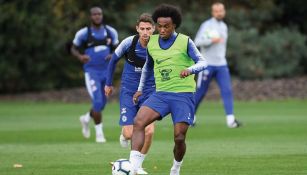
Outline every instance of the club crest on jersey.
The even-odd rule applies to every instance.
[[[162,77],[161,80],[164,81],[170,80],[170,78],[169,73],[172,72],[172,69],[163,69],[158,71],[160,72],[160,73]]]
[[[125,122],[127,121],[127,118],[124,114],[122,117],[122,121]]]

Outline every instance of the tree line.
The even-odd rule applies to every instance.
[[[81,1],[67,0],[0,0],[0,27],[0,93],[12,93],[28,91],[36,91],[74,87],[84,85],[83,78],[82,64],[72,57],[69,51],[69,47],[76,31],[89,24],[88,18],[90,6],[99,6],[103,8],[105,22],[118,30],[120,40],[135,33],[135,25],[137,17],[144,12],[152,12],[155,6],[163,2],[162,0],[151,1],[141,0],[85,0]],[[265,1],[249,0],[242,0],[230,1],[230,0],[219,1],[226,5],[227,15],[225,20],[229,28],[229,36],[227,57],[232,75],[241,79],[259,79],[289,77],[307,75],[307,51],[306,41],[307,27],[306,18],[307,2],[302,0],[293,1],[289,0],[269,0]],[[183,18],[182,26],[176,31],[189,35],[193,40],[201,23],[210,17],[210,5],[216,1],[211,0],[205,1],[172,0],[168,2],[181,7]],[[115,77],[118,84],[120,77],[122,62],[117,69]]]

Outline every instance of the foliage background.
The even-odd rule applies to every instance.
[[[135,33],[135,23],[138,15],[144,12],[152,12],[155,6],[163,2],[162,0],[151,1],[141,0],[85,0],[81,1],[67,0],[0,0],[0,54],[0,94],[30,91],[69,88],[83,85],[83,76],[82,65],[69,54],[68,47],[77,30],[88,24],[88,9],[94,5],[101,6],[104,10],[105,22],[118,30],[120,40]],[[229,27],[229,38],[227,55],[232,75],[242,79],[267,79],[307,75],[307,62],[306,43],[307,25],[306,21],[307,1],[299,0],[294,1],[288,0],[269,0],[265,1],[249,0],[224,0],[227,10],[227,16],[225,20]],[[180,6],[184,17],[182,26],[177,30],[194,38],[201,23],[210,17],[210,5],[216,1],[210,0],[204,1],[170,0],[169,3]],[[115,78],[118,83],[119,80],[123,61],[118,66]]]

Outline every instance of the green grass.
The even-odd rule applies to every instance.
[[[198,126],[189,130],[187,141],[187,151],[181,171],[181,175],[307,175],[307,100],[289,100],[287,101],[259,102],[239,102],[235,103],[236,116],[243,122],[244,126],[238,129],[228,129],[225,125],[224,113],[220,102],[213,102],[203,103],[198,114]],[[88,110],[89,104],[40,103],[26,102],[0,102],[0,175],[111,175],[111,169],[108,162],[121,158],[128,158],[129,150],[120,147],[118,141],[120,130],[118,123],[119,105],[115,103],[107,105],[104,115],[105,132],[108,142],[104,144],[96,144],[92,136],[88,141],[82,138],[78,116]],[[171,166],[173,157],[172,153],[173,143],[172,139],[173,131],[171,120],[167,118],[157,124],[153,145],[144,163],[145,169],[153,175],[167,175]],[[23,168],[14,168],[13,164],[22,164]]]

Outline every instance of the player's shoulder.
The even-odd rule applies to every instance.
[[[76,38],[82,38],[87,37],[88,29],[87,27],[84,27],[80,29],[76,32]]]
[[[76,34],[78,35],[82,35],[87,34],[88,30],[88,29],[87,25],[86,27],[84,27],[78,30]]]
[[[113,27],[109,25],[105,25],[106,29],[112,32],[117,33],[117,30]]]
[[[130,36],[122,40],[118,47],[117,46],[116,52],[126,52],[131,47],[133,40],[133,39],[135,35],[131,35],[133,36]],[[118,55],[120,55],[119,53]]]
[[[205,25],[209,25],[214,23],[215,21],[216,20],[212,17],[213,18],[210,18],[204,21],[203,24]]]
[[[124,40],[123,38],[123,41],[120,43],[127,46],[130,46],[132,43],[133,39],[135,35],[133,35],[128,37],[127,36]]]

